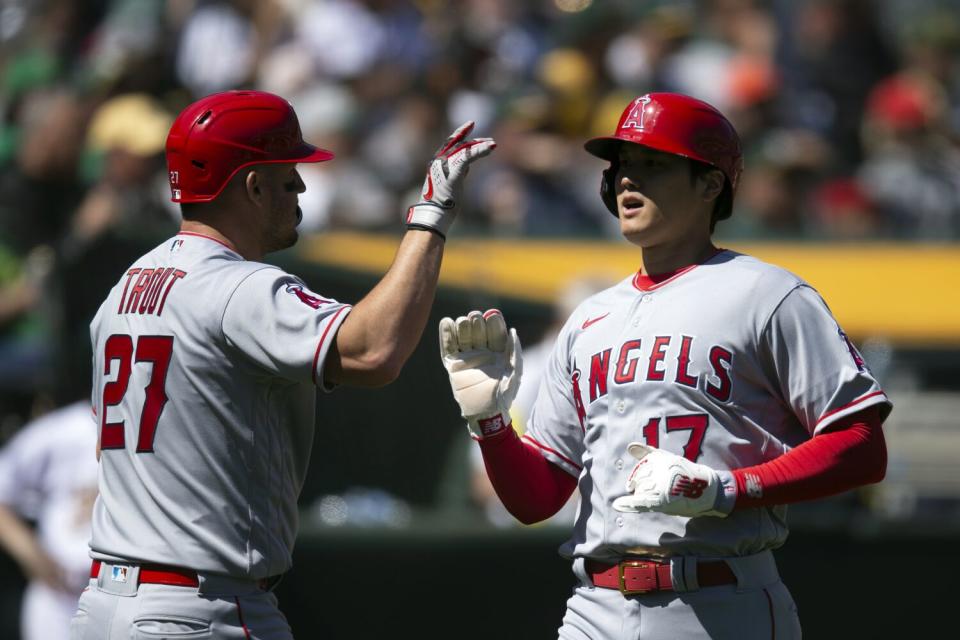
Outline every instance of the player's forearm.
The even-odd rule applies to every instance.
[[[4,548],[21,566],[27,566],[31,557],[39,552],[40,548],[35,536],[32,531],[20,517],[8,507],[0,504],[0,547]]]
[[[373,386],[389,383],[397,377],[402,367],[417,346],[428,318],[435,295],[444,244],[443,239],[435,233],[423,230],[410,230],[404,236],[392,265],[384,277],[352,310],[338,332],[336,340],[336,355],[327,365],[326,378],[337,383]]]
[[[576,487],[576,479],[543,457],[536,448],[524,443],[511,427],[498,434],[479,441],[488,476],[499,498],[510,513],[522,523],[531,524],[547,519],[557,513],[569,499]]]
[[[774,460],[755,466],[734,470],[733,475],[737,485],[736,509],[790,503],[825,497],[882,480],[886,470],[886,449],[878,407],[871,407],[838,422],[834,430],[819,435]]]

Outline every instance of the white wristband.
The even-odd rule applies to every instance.
[[[435,231],[444,238],[457,215],[453,207],[446,209],[428,202],[421,202],[408,208],[405,221],[408,228],[425,228]]]

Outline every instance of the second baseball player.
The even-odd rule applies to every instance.
[[[510,427],[509,410],[523,366],[519,342],[497,310],[444,319],[440,326],[441,353],[456,398],[474,438],[478,440],[492,484],[507,508],[522,522],[538,522],[554,514],[577,487],[582,496],[572,536],[561,548],[579,579],[558,632],[561,639],[629,638],[682,640],[705,637],[738,640],[801,637],[799,617],[790,593],[781,581],[771,552],[787,539],[786,504],[825,496],[883,479],[887,457],[881,426],[892,406],[817,292],[797,276],[748,256],[714,246],[713,227],[730,215],[743,164],[739,138],[731,123],[712,106],[684,95],[653,92],[629,102],[613,135],[587,141],[586,150],[610,163],[601,180],[602,203],[619,219],[622,235],[639,249],[640,269],[618,284],[585,300],[561,330],[522,440]]]

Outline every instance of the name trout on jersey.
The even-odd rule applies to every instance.
[[[589,400],[591,404],[608,393],[609,384],[625,385],[643,381],[658,382],[669,382],[695,389],[700,388],[700,380],[704,381],[702,390],[716,400],[722,402],[728,401],[732,394],[732,381],[730,373],[733,357],[731,350],[719,345],[711,345],[706,351],[710,370],[695,375],[691,373],[691,353],[695,347],[695,337],[681,335],[677,336],[654,336],[648,353],[642,353],[644,341],[638,338],[625,341],[617,348],[608,348],[591,355],[589,369]],[[586,415],[580,388],[581,373],[575,365],[572,377],[574,400],[582,423]],[[674,358],[667,357],[672,345],[676,345]],[[617,353],[615,364],[611,369],[612,356]]]
[[[119,314],[161,315],[167,298],[174,285],[187,275],[186,271],[173,267],[144,268],[133,267],[125,275],[126,279],[117,312]],[[131,287],[135,277],[137,282]]]

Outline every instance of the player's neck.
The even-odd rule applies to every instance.
[[[641,260],[640,273],[646,275],[656,275],[674,272],[687,266],[700,263],[710,258],[717,250],[709,236],[700,242],[677,245],[659,245],[641,248]]]
[[[198,220],[182,220],[180,232],[191,233],[206,236],[221,242],[248,260],[261,260],[263,255],[258,246],[254,247],[251,243],[244,242],[242,237],[228,229],[221,229],[219,225],[215,226]]]

